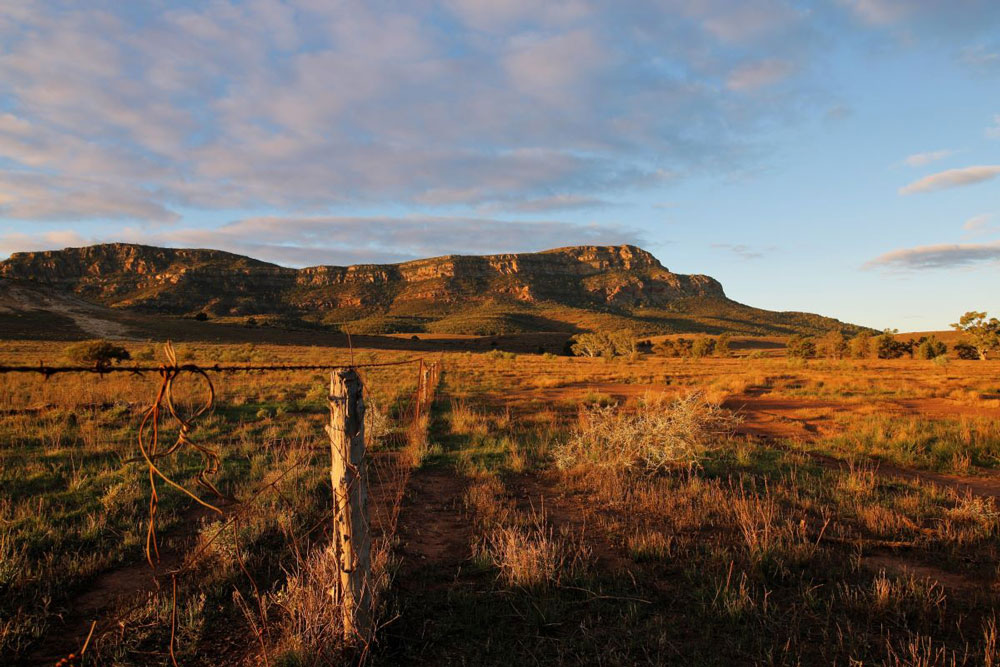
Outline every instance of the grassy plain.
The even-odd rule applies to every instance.
[[[424,443],[404,437],[417,372],[409,365],[365,371],[371,408],[372,514],[380,536],[377,548],[381,628],[362,652],[339,647],[337,612],[326,593],[334,573],[327,557],[330,498],[325,374],[316,371],[217,376],[217,404],[192,433],[221,452],[218,487],[244,504],[227,501],[220,517],[160,483],[161,573],[181,567],[175,606],[170,577],[152,578],[143,553],[149,497],[148,471],[135,458],[137,424],[159,385],[156,376],[0,376],[0,655],[31,664],[79,649],[93,619],[101,622],[85,658],[91,664],[169,664],[170,632],[179,664],[334,664],[345,659],[381,664],[749,664],[1000,665],[997,637],[1000,432],[1000,363],[990,362],[786,360],[766,344],[745,346],[736,358],[603,360],[495,351],[435,351],[432,342],[398,338],[389,349],[354,349],[354,362],[390,361],[418,355],[443,361],[445,370]],[[177,346],[184,360],[199,363],[347,363],[345,348],[191,342]],[[64,342],[0,342],[0,364],[57,361]],[[166,475],[191,488],[201,461],[183,450],[163,467]],[[159,353],[148,343],[124,343],[140,362]],[[198,401],[198,386],[187,385],[186,407]]]

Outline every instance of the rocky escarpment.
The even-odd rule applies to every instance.
[[[633,246],[582,246],[540,252],[481,256],[448,256],[390,265],[318,266],[295,270],[216,250],[174,249],[128,244],[107,244],[56,251],[17,253],[0,264],[0,277],[49,284],[112,307],[148,309],[178,314],[205,312],[215,315],[314,313],[318,310],[356,309],[371,314],[386,313],[402,307],[411,312],[416,303],[462,304],[498,299],[529,303],[548,302],[579,308],[610,308],[663,307],[677,300],[695,297],[726,298],[720,284],[709,276],[673,274],[648,252]]]

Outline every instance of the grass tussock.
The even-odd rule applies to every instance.
[[[693,465],[699,461],[708,451],[733,434],[739,418],[717,404],[705,401],[700,393],[693,392],[669,402],[655,399],[641,402],[635,410],[627,410],[617,405],[586,407],[580,410],[579,424],[567,442],[555,450],[556,464],[563,469],[585,464],[613,468],[639,468],[654,471]]]
[[[543,590],[580,576],[587,568],[591,555],[583,536],[565,528],[556,531],[543,511],[518,509],[506,499],[504,486],[495,475],[483,475],[470,485],[465,495],[465,506],[474,516],[479,537],[474,545],[474,554],[482,565],[495,568],[500,581],[508,586],[536,590]]]

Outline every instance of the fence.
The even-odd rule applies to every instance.
[[[302,463],[295,463],[243,501],[226,511],[217,503],[208,502],[163,474],[157,462],[187,446],[199,451],[205,463],[197,478],[198,484],[222,500],[225,496],[210,481],[219,468],[220,454],[191,438],[197,418],[211,409],[216,395],[209,373],[322,370],[330,370],[329,420],[325,427],[331,451],[330,476],[333,491],[332,506],[322,519],[333,518],[333,538],[328,548],[334,550],[339,576],[327,588],[339,605],[343,619],[343,636],[345,643],[367,645],[374,635],[376,603],[372,571],[372,537],[369,511],[368,458],[365,441],[365,391],[360,369],[418,363],[417,384],[412,400],[408,437],[416,448],[425,442],[428,416],[440,378],[441,363],[425,363],[423,359],[409,359],[393,362],[351,365],[202,366],[178,363],[169,342],[166,347],[168,363],[157,366],[0,366],[0,373],[38,373],[47,378],[65,373],[157,373],[162,381],[157,396],[142,418],[137,439],[141,457],[130,460],[147,464],[151,489],[146,549],[147,560],[155,572],[158,560],[156,529],[157,481],[176,488],[210,511],[227,517],[218,530],[187,558],[182,566],[167,572],[172,598],[169,655],[176,666],[175,651],[178,577],[192,570],[202,554],[230,527],[238,540],[239,523],[249,507]],[[187,373],[203,380],[207,400],[190,416],[180,416],[171,395],[175,379]],[[266,662],[266,617],[260,592],[241,559],[239,565],[250,581],[257,597],[261,625],[252,624]],[[178,440],[164,449],[158,443],[160,420],[165,413],[177,421]],[[78,664],[99,627],[95,619],[81,651],[61,660],[62,665]],[[117,630],[122,619],[101,622],[102,631]],[[401,498],[404,479],[398,491]]]

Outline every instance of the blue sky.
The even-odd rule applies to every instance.
[[[440,254],[521,251],[588,243],[638,243],[674,271],[714,275],[734,299],[765,308],[812,311],[871,326],[914,330],[944,328],[967,309],[1000,310],[1000,4],[994,0],[684,0],[638,1],[416,0],[412,2],[281,0],[242,2],[7,2],[0,6],[0,253],[120,241],[221,248],[292,266],[395,261]]]

